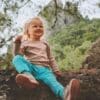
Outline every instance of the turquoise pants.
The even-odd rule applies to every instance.
[[[63,98],[64,87],[58,82],[55,76],[50,68],[34,64],[32,64],[28,61],[22,56],[21,55],[17,55],[14,57],[12,62],[15,68],[18,73],[28,72],[36,78],[36,79],[41,81],[47,85],[54,93],[57,97],[59,97]]]

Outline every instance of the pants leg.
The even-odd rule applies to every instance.
[[[25,60],[23,56],[19,55],[17,55],[13,58],[12,62],[15,68],[18,73],[27,72],[31,72],[30,67],[29,69],[30,63],[26,60]]]
[[[41,70],[39,74],[41,75],[38,75],[39,80],[43,81],[54,93],[57,97],[59,97],[63,99],[64,90],[64,86],[63,88],[62,84],[59,83],[53,73],[49,68],[43,67],[39,69]]]
[[[30,84],[30,83],[32,84],[34,80],[34,83],[35,85],[38,84],[38,81],[36,80],[36,77],[33,75],[33,73],[32,73],[32,64],[28,61],[22,56],[21,55],[18,55],[14,57],[12,62],[13,63],[16,70],[18,73],[22,73],[28,75],[28,77],[26,77],[32,79],[32,81],[30,82],[30,81],[29,82],[26,82],[27,84]],[[19,80],[19,81],[22,81],[17,77],[17,82]],[[20,83],[23,84],[23,82]],[[24,78],[21,78],[24,79]],[[21,77],[19,76],[19,77]],[[26,80],[26,79],[25,79]],[[32,83],[31,82],[32,82]]]
[[[54,76],[53,74],[49,74],[46,76],[44,76],[42,80],[43,80],[43,82],[49,86],[56,96],[63,98],[64,87],[60,84]]]
[[[59,83],[53,73],[50,69],[46,67],[40,66],[33,64],[30,63],[26,60],[20,55],[16,55],[13,59],[13,61],[12,62],[16,70],[20,73],[25,72],[29,72],[33,75],[34,75],[37,80],[39,80],[43,81],[46,85],[50,87],[50,88],[54,93],[56,96],[63,98],[64,87]]]

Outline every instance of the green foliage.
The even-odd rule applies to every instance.
[[[59,65],[62,70],[79,69],[81,66],[82,61],[85,59],[86,53],[92,42],[94,42],[100,35],[100,20],[97,20],[89,21],[89,19],[84,19],[87,21],[84,21],[82,17],[77,8],[78,7],[77,4],[72,4],[74,3],[67,2],[66,5],[67,5],[64,9],[60,6],[58,5],[56,8],[55,4],[50,3],[52,4],[49,6],[44,8],[44,11],[40,12],[41,16],[44,16],[49,23],[49,26],[54,26],[51,24],[53,24],[58,20],[57,26],[57,27],[60,31],[54,34],[50,37],[50,42],[53,47],[54,54],[57,60]],[[1,0],[1,4],[3,4],[3,9],[1,13],[0,11],[0,32],[2,32],[8,28],[9,28],[8,34],[11,30],[13,25],[13,21],[11,15],[16,16],[18,15],[19,10],[27,4],[33,4],[31,1],[32,0],[17,0],[19,1],[13,0]],[[2,67],[5,68],[11,66],[12,54],[12,52],[9,47],[7,54],[0,58],[0,66],[4,66]],[[68,21],[72,23],[74,23],[69,26],[67,26],[60,30],[58,26],[59,22],[63,27],[63,22],[57,19],[59,19],[62,18],[64,22],[68,23]],[[29,6],[31,7],[33,5]],[[66,18],[67,16],[68,18],[68,19]],[[72,19],[70,18],[73,17]],[[69,24],[64,24],[67,25]],[[6,41],[6,36],[5,39]],[[76,20],[73,20],[74,19]]]
[[[10,17],[7,15],[0,12],[0,32],[4,32],[3,31],[8,25],[10,27],[12,22],[11,21]]]
[[[70,2],[66,2],[65,6],[66,7],[62,8],[62,5],[59,1],[59,0],[55,3],[54,1],[50,2],[50,4],[46,7],[44,8],[42,12],[40,12],[40,16],[41,15],[48,21],[49,27],[53,28],[57,26],[58,29],[60,24],[61,26],[59,27],[62,27],[62,24],[64,27],[64,24],[68,24],[75,21],[79,20],[83,18],[78,9],[78,5],[74,3]],[[69,19],[70,17],[70,21]]]
[[[55,56],[57,61],[60,68],[60,69],[65,70],[76,70],[80,68],[81,68],[82,63],[84,60],[87,54],[87,52],[90,47],[95,40],[99,37],[100,37],[100,28],[99,30],[100,24],[100,20],[87,21],[81,20],[83,21],[78,22],[64,28],[50,37],[49,40],[50,44],[53,45],[53,49],[54,53]]]
[[[13,59],[12,50],[12,46],[10,46],[9,45],[7,54],[5,54],[1,56],[0,57],[0,69],[4,69],[9,68],[7,69],[11,68],[12,64],[12,57]]]

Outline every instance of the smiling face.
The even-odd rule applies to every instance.
[[[44,33],[44,29],[42,21],[38,18],[34,18],[30,23],[28,28],[28,32],[29,38],[37,40],[39,40]]]

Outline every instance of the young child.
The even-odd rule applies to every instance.
[[[44,28],[43,23],[41,19],[42,18],[36,17],[32,19],[26,24],[24,31],[25,30],[23,35],[18,37],[17,38],[15,42],[16,43],[20,43],[20,49],[18,53],[14,56],[13,60],[13,64],[15,68],[19,74],[16,77],[16,82],[22,86],[28,87],[29,88],[33,88],[39,85],[39,82],[37,81],[41,81],[45,84],[53,91],[55,95],[61,98],[63,99],[61,100],[76,100],[79,92],[80,85],[79,80],[75,79],[72,79],[69,84],[69,85],[64,88],[62,84],[58,82],[55,76],[55,75],[60,76],[61,74],[60,70],[58,68],[55,60],[52,54],[49,46],[48,43],[41,39],[44,33]]]

